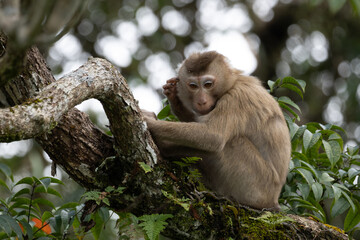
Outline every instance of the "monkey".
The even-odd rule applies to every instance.
[[[163,93],[169,100],[172,112],[179,118],[180,122],[160,121],[145,115],[146,123],[163,157],[200,157],[199,169],[202,174],[202,180],[207,187],[217,193],[236,200],[240,204],[257,209],[265,209],[280,210],[278,200],[279,196],[287,175],[291,152],[291,145],[289,131],[282,111],[275,99],[270,95],[257,78],[243,75],[241,71],[232,67],[226,57],[214,51],[194,53],[182,62],[177,71],[177,77],[168,80],[163,87]]]

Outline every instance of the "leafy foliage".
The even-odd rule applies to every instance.
[[[173,215],[169,214],[154,214],[150,215],[144,215],[139,218],[139,220],[143,222],[138,225],[142,227],[146,234],[146,239],[153,240],[157,240],[160,233],[165,228],[167,224],[166,220],[173,217]]]
[[[83,196],[87,201],[90,200],[94,200],[98,206],[99,205],[102,203],[107,204],[105,205],[110,206],[109,198],[107,197],[111,194],[113,195],[116,194],[121,194],[125,188],[124,187],[120,187],[116,188],[112,186],[108,186],[104,191],[89,191],[83,194]]]
[[[299,111],[299,107],[292,101],[286,98],[281,97],[276,99],[284,111],[289,128],[292,146],[292,158],[290,164],[289,173],[280,200],[283,209],[288,212],[299,215],[310,216],[324,223],[330,222],[335,217],[346,212],[346,216],[343,228],[347,232],[352,233],[357,230],[356,226],[360,221],[359,188],[358,179],[360,172],[356,166],[360,166],[359,146],[347,146],[344,152],[344,142],[341,134],[345,133],[341,127],[329,124],[325,125],[318,123],[308,123],[300,126],[295,122],[300,118],[294,109]],[[274,82],[269,80],[270,93],[273,93],[275,89],[283,87],[291,90],[303,97],[303,93],[305,89],[305,82],[289,77],[283,79],[279,79]],[[294,116],[290,118],[289,112]]]
[[[163,103],[163,107],[161,111],[157,114],[157,118],[160,120],[171,121],[179,121],[177,117],[176,116],[172,114],[171,110],[170,105],[167,99],[165,99],[161,102]]]
[[[3,231],[0,235],[0,239],[16,236],[19,239],[27,238],[31,239],[43,236],[46,240],[45,236],[51,233],[51,229],[48,222],[49,218],[55,216],[48,211],[42,211],[43,208],[55,209],[55,207],[51,201],[43,198],[43,195],[50,194],[57,197],[61,197],[60,193],[55,190],[50,184],[62,184],[62,182],[57,179],[49,177],[44,177],[39,179],[35,177],[25,177],[14,184],[14,179],[10,170],[6,165],[2,164],[0,166],[0,170],[5,176],[8,181],[12,183],[11,187],[8,186],[5,181],[1,180],[1,185],[10,193],[15,189],[19,189],[18,191],[12,194],[6,199],[0,199],[0,227]]]
[[[85,213],[85,204],[77,203],[68,203],[56,208],[52,202],[44,198],[50,194],[51,195],[61,198],[61,194],[55,190],[54,185],[63,184],[61,181],[55,178],[45,177],[39,179],[35,177],[24,177],[14,184],[14,179],[10,169],[7,165],[0,163],[0,172],[5,176],[6,180],[0,179],[0,188],[5,188],[8,193],[9,197],[5,199],[0,199],[0,239],[6,239],[14,237],[18,239],[82,239],[87,234],[91,233],[94,239],[101,239],[102,234],[112,215],[116,215],[116,213],[110,212],[108,208],[99,206],[105,205],[110,206],[109,195],[116,196],[123,193],[124,187],[117,187],[109,186],[102,191],[90,191],[85,193],[82,198],[86,200],[95,202],[99,207],[96,211],[91,214]],[[117,217],[119,218],[117,223],[119,227],[120,239],[125,239],[144,238],[151,240],[158,239],[160,233],[167,225],[166,220],[173,216],[168,214],[160,214],[146,215],[138,217],[130,213],[119,213]],[[91,227],[87,227],[83,223],[87,223]]]
[[[19,239],[73,239],[74,236],[77,239],[83,238],[85,234],[83,227],[81,227],[79,219],[83,213],[84,204],[74,203],[67,203],[59,207],[55,207],[52,201],[45,198],[52,195],[58,198],[62,198],[61,194],[55,189],[56,185],[63,184],[60,180],[50,177],[44,177],[40,178],[32,177],[25,177],[14,183],[14,178],[9,167],[0,163],[0,171],[6,180],[0,179],[0,188],[6,189],[7,199],[0,199],[0,239],[7,239],[15,237]],[[92,218],[101,218],[98,225],[102,227],[102,223],[106,223],[109,218],[109,211],[104,208],[100,208],[96,213],[87,217]],[[95,228],[91,230],[94,237],[99,236],[101,230]],[[111,187],[106,192],[118,192],[122,190]]]

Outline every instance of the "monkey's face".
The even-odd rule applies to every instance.
[[[191,76],[184,80],[185,81],[180,81],[181,83],[178,90],[179,94],[178,93],[179,97],[185,106],[189,106],[192,109],[188,109],[193,111],[199,115],[204,115],[208,113],[214,109],[217,99],[214,92],[215,87],[216,83],[216,78],[212,75],[203,75],[201,76]]]

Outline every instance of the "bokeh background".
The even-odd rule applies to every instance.
[[[303,101],[297,96],[290,96],[301,108],[301,123],[314,121],[339,125],[345,129],[347,144],[356,145],[360,140],[360,1],[356,0],[246,0],[242,1],[228,0],[98,0],[90,2],[78,24],[67,34],[53,44],[38,45],[57,79],[80,66],[91,56],[106,58],[118,67],[130,86],[141,107],[150,111],[158,112],[162,108],[160,88],[166,80],[174,76],[177,66],[187,56],[194,51],[215,50],[228,57],[232,65],[247,74],[255,75],[263,81],[265,87],[267,81],[289,76],[306,81],[307,85]],[[0,161],[9,164],[19,178],[33,175],[38,177],[50,174],[50,161],[41,148],[32,140],[8,143],[0,143]],[[95,123],[105,130],[108,123],[100,103],[95,100],[88,100],[77,107],[87,112]],[[63,190],[63,197],[77,202],[80,192],[73,194],[77,186],[68,184]],[[65,174],[59,171],[57,177],[70,182]]]

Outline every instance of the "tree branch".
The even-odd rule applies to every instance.
[[[11,142],[11,141],[31,138],[37,136],[54,128],[62,116],[70,109],[85,100],[91,98],[105,94],[110,91],[117,91],[119,87],[118,80],[119,75],[113,76],[111,72],[104,69],[111,67],[106,61],[98,59],[90,59],[88,63],[78,69],[70,74],[44,88],[38,96],[14,107],[0,109],[0,115],[2,116],[0,120],[0,141],[5,142]]]
[[[92,98],[97,98],[102,102],[110,122],[110,127],[116,143],[115,148],[120,155],[129,162],[136,162],[140,159],[150,166],[154,166],[157,162],[159,154],[156,146],[153,142],[141,115],[140,110],[127,85],[125,80],[112,64],[102,59],[90,58],[88,62],[75,71],[65,76],[59,80],[47,86],[36,96],[19,105],[7,108],[0,109],[0,142],[10,142],[16,140],[38,137],[37,140],[45,145],[46,150],[53,152],[53,148],[59,150],[52,143],[50,148],[46,147],[50,143],[46,143],[48,139],[56,137],[57,141],[61,141],[61,139],[71,139],[63,133],[70,134],[69,130],[62,129],[61,138],[51,134],[50,131],[61,122],[70,122],[68,117],[62,118],[70,109],[87,99]],[[102,161],[97,161],[95,165],[93,163],[69,161],[69,163],[61,164],[63,168],[71,170],[72,174],[75,179],[79,178],[79,182],[88,182],[83,179],[95,179],[94,174],[94,167],[98,166]],[[85,144],[89,144],[82,132],[71,147],[78,148],[79,152],[83,152],[77,141],[83,139]],[[107,139],[101,134],[94,134],[94,136],[102,136],[94,141],[101,141]],[[93,125],[83,118],[84,124]],[[94,154],[99,157],[101,154],[95,150]],[[70,115],[79,115],[75,111]],[[56,157],[52,154],[56,162],[59,157]],[[108,153],[113,151],[106,150]],[[100,130],[94,129],[95,132]]]
[[[35,137],[52,130],[67,111],[87,99],[92,98],[98,98],[103,103],[111,124],[111,130],[115,137],[118,147],[124,142],[128,143],[121,147],[121,154],[128,156],[134,156],[134,149],[138,151],[145,144],[152,157],[151,166],[157,161],[156,153],[152,150],[155,146],[149,143],[150,135],[146,131],[146,127],[141,118],[140,111],[133,98],[126,84],[124,79],[114,66],[102,59],[90,58],[88,62],[75,71],[44,88],[39,95],[20,105],[3,109],[0,110],[0,142],[8,142]],[[128,142],[138,143],[138,146],[131,146]],[[119,121],[117,120],[125,117],[129,121]],[[138,136],[138,132],[146,136]],[[127,118],[123,115],[132,116],[131,118]],[[125,132],[124,129],[131,129]],[[127,126],[120,125],[125,123]],[[137,113],[136,117],[133,116]]]

